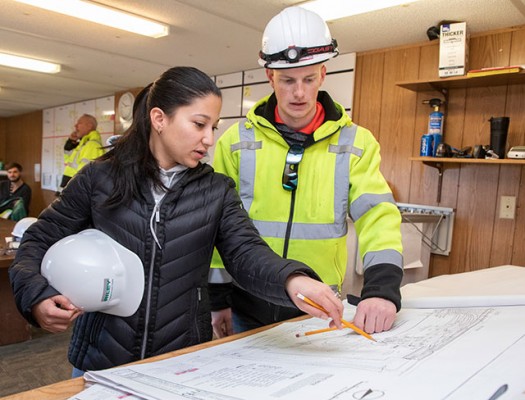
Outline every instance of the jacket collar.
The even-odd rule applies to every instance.
[[[92,130],[87,134],[80,140],[79,145],[82,145],[91,140],[94,140],[101,141],[99,132],[95,130]]]
[[[325,122],[311,135],[305,135],[310,137],[311,142],[306,145],[310,145],[316,142],[324,139],[336,133],[345,125],[351,125],[352,122],[342,105],[334,101],[326,91],[319,91],[317,99],[325,109]],[[290,136],[289,131],[281,127],[279,130],[275,121],[274,112],[277,102],[275,93],[272,94],[258,101],[247,114],[247,118],[261,129],[268,135],[277,134],[285,139]],[[287,131],[286,138],[282,134]],[[292,138],[293,143],[297,141]],[[290,144],[290,140],[286,141]]]

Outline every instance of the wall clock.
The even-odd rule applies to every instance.
[[[118,101],[118,113],[120,122],[123,126],[127,128],[131,124],[133,116],[133,104],[136,97],[130,92],[126,92],[121,95]]]

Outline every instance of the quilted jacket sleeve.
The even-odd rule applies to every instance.
[[[38,326],[31,313],[32,307],[39,302],[59,293],[48,284],[47,280],[39,273],[42,260],[49,247],[62,238],[81,231],[89,226],[91,213],[90,204],[90,168],[84,168],[70,183],[64,191],[62,196],[56,200],[41,213],[37,221],[27,229],[16,255],[15,259],[9,269],[9,276],[17,306],[22,315],[33,325]]]
[[[233,181],[230,180],[231,184],[225,196],[224,207],[217,239],[216,246],[224,262],[226,268],[239,285],[255,295],[273,303],[290,307],[294,307],[285,290],[285,281],[292,273],[300,273],[305,274],[315,279],[320,280],[316,273],[306,265],[298,261],[282,258],[274,252],[270,248],[259,235],[254,225],[250,220],[246,211],[242,208],[242,204],[234,187]]]

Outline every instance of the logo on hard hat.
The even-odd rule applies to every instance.
[[[113,288],[113,279],[110,279],[106,278],[105,280],[104,278],[104,291],[101,302],[106,302],[110,300],[111,300]]]

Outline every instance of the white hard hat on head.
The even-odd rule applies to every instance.
[[[262,39],[262,48],[259,54],[259,65],[270,69],[295,68],[320,63],[338,55],[337,41],[332,38],[328,27],[324,20],[316,13],[296,6],[285,9],[270,20],[265,29]]]
[[[28,227],[38,220],[34,217],[26,217],[21,219],[15,224],[15,225],[11,234],[20,241]]]
[[[41,273],[56,290],[66,297],[76,306],[87,312],[99,311],[109,314],[126,317],[135,313],[141,303],[144,290],[144,271],[142,263],[138,256],[114,240],[106,234],[96,229],[88,229],[79,233],[63,238],[50,247],[46,253],[41,265]]]

